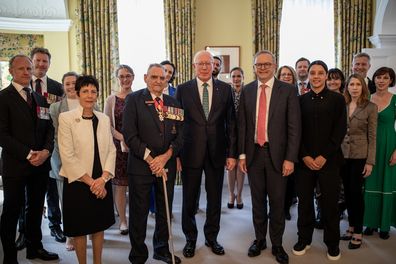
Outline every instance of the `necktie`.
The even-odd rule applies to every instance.
[[[26,87],[23,88],[23,89],[26,94],[26,99],[27,97],[26,101],[30,108],[31,106],[32,108],[32,96],[30,92],[30,88]]]
[[[302,95],[306,93],[307,92],[305,84],[305,82],[301,82],[300,85],[300,95]]]
[[[257,122],[257,143],[261,146],[263,146],[266,141],[266,120],[267,104],[267,100],[265,90],[268,86],[264,84],[260,86],[261,90],[259,101],[258,121]]]
[[[202,104],[204,112],[206,119],[208,119],[209,111],[209,100],[208,87],[207,89],[208,85],[209,84],[205,83],[203,85],[203,91]]]
[[[35,91],[41,95],[42,95],[42,94],[41,79],[36,79],[35,83],[36,83],[35,87]]]

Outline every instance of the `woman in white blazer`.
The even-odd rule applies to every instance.
[[[115,224],[111,184],[109,180],[114,177],[116,151],[112,137],[109,118],[104,114],[94,110],[99,90],[98,81],[92,76],[80,76],[76,82],[76,90],[80,103],[77,109],[59,114],[58,139],[59,149],[62,165],[59,174],[65,178],[63,193],[63,212],[64,232],[66,236],[74,237],[74,243],[79,264],[86,263],[86,255],[87,235],[92,234],[94,264],[102,263],[101,259],[104,237],[104,230]]]

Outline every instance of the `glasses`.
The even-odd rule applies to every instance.
[[[266,63],[258,63],[254,64],[256,68],[265,69],[266,69],[270,68],[273,64],[268,62]]]
[[[212,62],[199,62],[194,64],[201,68],[205,66],[208,67],[212,65]]]
[[[135,75],[130,74],[126,74],[128,75],[121,75],[116,78],[120,79],[130,79]]]
[[[293,74],[289,73],[283,73],[279,75],[282,77],[291,76],[293,76]]]

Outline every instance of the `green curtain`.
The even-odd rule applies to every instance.
[[[252,0],[251,5],[252,3],[253,29],[253,54],[259,51],[264,50],[269,50],[274,54],[277,61],[279,60],[280,34],[280,27],[282,11],[282,0]]]
[[[177,70],[175,82],[176,85],[191,79],[193,76],[192,62],[193,62],[195,39],[195,0],[164,0],[165,23],[166,45],[166,49],[167,57],[171,62],[175,64]]]
[[[370,48],[371,46],[368,38],[372,35],[373,23],[373,12],[374,0],[352,0],[348,1],[340,0],[334,0],[334,19],[335,43],[336,65],[339,68],[348,76],[351,71],[351,66],[353,55],[359,52],[364,48]]]
[[[117,0],[109,0],[105,1],[99,0],[79,0],[77,11],[80,18],[77,35],[78,37],[77,42],[79,58],[81,66],[81,73],[93,75],[99,80],[100,89],[98,101],[99,106],[102,108],[105,100],[111,93],[111,87],[116,87],[117,83],[114,74],[116,68],[119,64],[118,41],[117,12]]]

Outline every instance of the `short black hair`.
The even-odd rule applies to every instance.
[[[76,81],[75,88],[76,91],[78,96],[79,96],[80,89],[85,86],[92,85],[94,85],[95,86],[98,93],[99,93],[99,85],[98,81],[94,76],[90,75],[82,75],[78,77]]]
[[[220,61],[222,65],[222,60],[220,56],[213,56],[213,59],[216,59]]]
[[[332,79],[340,79],[341,81],[340,92],[342,93],[344,91],[345,81],[345,77],[343,73],[340,69],[336,68],[333,68],[329,70],[327,74],[327,80]]]
[[[51,55],[48,49],[41,47],[35,47],[35,49],[34,47],[30,53],[30,56],[32,60],[33,58],[36,53],[40,53],[45,54],[48,56],[50,62],[51,60]]]
[[[310,71],[311,67],[315,65],[319,65],[323,67],[325,69],[326,75],[328,72],[328,68],[326,63],[321,60],[315,60],[317,61],[313,61],[312,64],[311,62],[308,68],[308,72]]]
[[[172,83],[175,78],[176,70],[176,68],[174,64],[168,60],[165,60],[163,61],[159,64],[164,65],[169,65],[173,68],[173,72],[171,77],[169,81],[168,82],[168,83]]]
[[[231,75],[233,71],[238,70],[242,73],[243,77],[244,75],[244,70],[243,72],[242,68],[238,67],[235,67],[230,70],[230,75]]]

